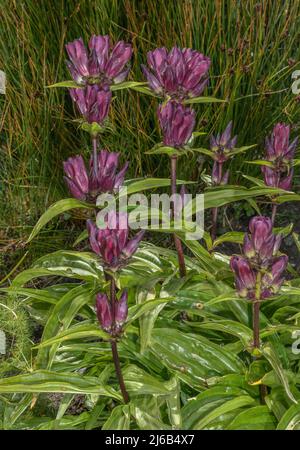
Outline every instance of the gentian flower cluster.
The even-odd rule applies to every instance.
[[[158,116],[159,122],[163,135],[163,143],[167,146],[177,148],[184,146],[190,140],[195,124],[195,111],[190,108],[184,106],[173,101],[169,101],[166,105],[164,104],[160,105],[158,109]]]
[[[90,220],[87,221],[87,226],[89,237],[90,245],[93,251],[101,258],[104,268],[113,272],[116,271],[127,264],[130,257],[134,254],[137,249],[139,244],[142,239],[145,232],[146,231],[142,230],[136,234],[133,238],[129,239],[129,232],[128,217],[127,213],[115,213],[113,210],[107,213],[107,219],[104,228],[99,228]]]
[[[182,101],[187,98],[200,96],[208,83],[208,71],[211,63],[210,59],[198,51],[187,48],[181,49],[177,47],[173,47],[169,52],[164,48],[158,48],[153,51],[148,52],[147,57],[147,62],[149,67],[142,65],[142,70],[148,81],[150,87],[156,94],[160,96],[174,99],[178,101]]]
[[[179,149],[186,145],[191,138],[195,124],[195,112],[189,107],[183,106],[184,100],[193,97],[200,96],[208,83],[208,71],[211,63],[210,59],[199,52],[188,48],[182,49],[174,46],[169,52],[164,48],[158,48],[153,51],[148,52],[147,57],[148,68],[142,64],[142,69],[150,88],[160,97],[164,98],[165,102],[160,105],[157,112],[160,126],[162,131],[164,145]]]
[[[284,280],[283,273],[288,265],[288,257],[285,255],[278,255],[278,251],[283,237],[279,234],[275,235],[272,231],[272,220],[263,216],[257,216],[252,218],[249,224],[249,228],[250,234],[245,234],[243,246],[243,256],[232,256],[230,263],[231,268],[235,275],[235,281],[238,294],[242,297],[246,297],[249,299],[254,299],[258,279],[257,277],[259,272],[261,274],[260,289],[260,299],[268,298],[278,292]]]
[[[298,138],[294,139],[290,144],[290,127],[291,126],[279,123],[276,124],[270,137],[266,138],[265,155],[265,159],[272,163],[272,167],[266,166],[262,166],[262,172],[264,176],[265,183],[267,186],[278,187],[285,190],[290,190],[292,185],[293,173],[293,169],[292,164],[296,147],[298,143]]]
[[[107,332],[113,336],[118,336],[122,332],[122,328],[127,318],[128,312],[128,294],[126,290],[124,290],[119,299],[116,301],[114,309],[105,293],[98,293],[96,297],[96,311],[98,320],[100,325],[103,330]]]
[[[210,147],[213,154],[214,163],[212,171],[212,181],[213,185],[224,185],[228,183],[229,175],[228,169],[223,175],[223,165],[231,156],[231,151],[235,148],[237,141],[237,135],[231,138],[232,128],[232,121],[230,121],[222,134],[219,134],[215,137],[211,135],[210,142]]]
[[[66,47],[69,59],[66,63],[72,77],[79,87],[70,89],[70,94],[72,98],[86,122],[101,125],[107,117],[111,100],[110,84],[123,82],[128,75],[130,68],[128,64],[132,55],[132,49],[131,45],[122,41],[117,42],[111,50],[110,36],[97,36],[93,35],[90,39],[87,50],[81,37],[67,44]]]
[[[110,39],[108,35],[102,36],[93,35],[90,39],[87,50],[81,37],[65,45],[70,60],[66,63],[72,77],[78,85],[96,84],[102,87],[107,86],[113,83],[119,83],[125,80],[129,72],[128,64],[132,55],[132,45],[119,40],[111,50]]]
[[[86,201],[94,201],[97,196],[102,193],[114,193],[122,186],[128,166],[128,162],[127,161],[119,172],[117,171],[119,162],[119,153],[113,152],[109,152],[103,149],[98,153],[97,162],[98,166],[96,172],[94,169],[94,161],[92,156],[90,160],[90,169],[88,173],[82,156],[80,155],[68,158],[63,164],[66,176],[64,178],[68,186],[71,195],[75,198]]]

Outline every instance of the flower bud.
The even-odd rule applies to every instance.
[[[115,322],[117,330],[120,330],[124,324],[127,318],[128,312],[128,294],[126,290],[124,290],[120,298],[116,303],[115,316]]]
[[[245,297],[252,298],[254,289],[255,289],[256,278],[254,273],[250,266],[249,262],[245,258],[238,256],[232,256],[230,262],[230,266],[233,272],[235,273],[236,287],[240,296]]]
[[[178,148],[182,147],[190,140],[195,124],[195,113],[192,109],[170,100],[166,105],[160,105],[158,109],[158,117],[163,135],[163,143],[167,146]]]
[[[96,311],[98,320],[100,325],[103,330],[110,333],[113,321],[112,317],[111,306],[108,300],[107,295],[102,293],[98,293],[96,297]]]

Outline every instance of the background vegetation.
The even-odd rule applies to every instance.
[[[110,34],[113,38],[131,41],[135,47],[131,79],[143,80],[140,65],[145,60],[147,51],[158,46],[190,46],[200,50],[212,58],[211,79],[209,94],[228,99],[228,103],[198,106],[198,128],[208,133],[221,129],[232,118],[241,144],[259,143],[256,152],[260,153],[264,137],[276,120],[291,123],[299,130],[299,100],[291,91],[291,73],[299,67],[300,44],[299,17],[300,5],[298,1],[248,1],[160,0],[47,0],[42,2],[9,0],[1,0],[0,17],[0,68],[7,73],[7,95],[1,97],[1,172],[0,176],[1,242],[5,259],[10,251],[20,248],[40,214],[66,191],[62,178],[62,160],[84,148],[88,142],[73,122],[74,112],[68,93],[63,89],[47,90],[45,86],[70,77],[64,64],[65,56],[64,43],[80,36],[87,40],[91,33]],[[116,132],[106,135],[104,145],[114,151],[121,151],[124,159],[131,159],[132,176],[165,176],[168,171],[167,158],[149,156],[144,154],[158,139],[156,121],[156,100],[143,97],[134,91],[118,93],[111,117]],[[34,251],[52,251],[69,237],[64,222],[54,225],[62,230],[54,240],[48,239],[49,231],[43,233],[35,243]],[[178,175],[198,180],[201,167],[206,167],[211,162],[194,157],[181,165],[184,172]],[[233,160],[232,182],[239,181],[239,173],[259,170],[254,166],[244,165],[242,155]]]

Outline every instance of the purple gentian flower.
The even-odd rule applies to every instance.
[[[106,90],[102,89],[97,85],[88,85],[85,89],[78,88],[69,90],[72,99],[76,104],[80,112],[84,118],[88,123],[98,123],[99,125],[104,122],[108,115],[112,95],[110,90]]]
[[[67,44],[66,49],[70,60],[67,62],[67,66],[73,79],[76,83],[81,85],[92,84],[96,84],[102,87],[108,86],[113,83],[120,83],[125,79],[129,71],[128,64],[132,55],[132,46],[124,41],[118,41],[112,49],[109,36],[93,35],[90,39],[88,47],[89,47],[89,52],[83,42],[82,38],[77,39]]]
[[[117,270],[128,262],[128,259],[135,253],[144,234],[144,230],[142,230],[135,235],[132,239],[129,239],[128,221],[128,217],[126,213],[115,213],[114,211],[110,211],[107,215],[106,227],[100,229],[90,220],[87,221],[87,225],[91,247],[94,252],[101,257],[104,267],[113,271]]]
[[[169,52],[164,48],[158,48],[153,51],[148,52],[147,57],[148,67],[142,65],[143,72],[147,79],[150,87],[154,92],[160,96],[164,96],[181,101],[187,98],[200,96],[208,83],[208,71],[211,63],[210,59],[198,51],[187,48],[181,49],[177,47],[173,47]]]
[[[158,117],[163,136],[163,141],[164,145],[176,148],[183,147],[190,140],[195,124],[195,113],[192,109],[170,100],[167,104],[160,105],[158,109]]]
[[[101,193],[115,193],[122,185],[124,181],[126,171],[128,167],[128,162],[126,162],[122,169],[118,172],[117,172],[119,161],[119,153],[113,152],[109,152],[106,150],[101,150],[98,154],[97,160],[98,166],[96,171],[94,170],[92,157],[90,161],[90,170],[88,174],[82,155],[68,158],[63,164],[66,176],[64,177],[72,196],[80,200],[93,200]]]

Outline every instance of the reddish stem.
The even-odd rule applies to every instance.
[[[181,241],[180,240],[176,235],[174,232],[174,241],[177,252],[179,268],[180,277],[184,277],[186,274],[186,269],[184,255]],[[176,177],[177,161],[177,156],[172,156],[171,159],[171,191],[172,195],[177,193]],[[174,218],[174,206],[173,204],[172,213],[172,218]]]
[[[117,346],[117,342],[114,338],[111,341],[111,346],[114,364],[118,381],[123,398],[124,402],[127,403],[129,402],[129,396],[125,386],[124,379],[122,373],[120,362]],[[113,320],[112,327],[113,331],[115,327],[115,318],[116,296],[116,283],[112,275],[110,278],[110,297],[112,313]]]

